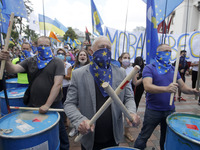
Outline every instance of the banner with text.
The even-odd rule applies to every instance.
[[[146,43],[142,42],[144,41],[145,32],[126,32],[122,31],[107,27],[105,27],[104,31],[104,35],[108,37],[112,45],[112,58],[118,61],[118,57],[124,52],[128,52],[130,55],[131,62],[134,62],[134,59],[138,56],[142,56],[145,60],[146,58]],[[170,46],[172,50],[171,61],[175,61],[178,49],[178,46],[180,46],[182,50],[185,48],[187,52],[187,61],[197,61],[199,60],[200,50],[200,31],[194,31],[196,32],[192,32],[185,34],[186,33],[180,34],[167,34],[165,37],[161,34],[157,35],[159,36],[159,41],[162,41],[162,38],[166,38],[165,39],[165,43],[170,45],[168,46]],[[142,51],[142,47],[144,46],[143,53]]]

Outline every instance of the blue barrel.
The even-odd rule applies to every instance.
[[[56,112],[49,112],[45,114],[41,114],[40,115],[38,111],[16,111],[12,113],[7,115],[0,119],[0,149],[3,150],[20,150],[24,149],[33,150],[59,150],[60,143],[59,138],[59,123],[60,115]]]
[[[167,117],[167,125],[168,125],[167,129],[165,145],[165,150],[200,150],[200,115],[181,113],[173,113]]]
[[[27,88],[28,87],[17,87],[19,88],[15,88],[7,89],[7,93],[10,107],[11,106],[27,107],[26,106],[25,104],[24,106],[23,100],[24,94]],[[2,116],[6,114],[8,114],[6,102],[4,92],[2,92],[4,91],[0,92],[1,113]],[[15,111],[17,110],[11,110],[11,112]]]
[[[12,79],[7,79],[6,82],[6,86],[7,90],[9,88],[16,88],[18,85],[17,80],[19,79],[15,78],[10,78]]]
[[[123,147],[117,146],[119,147],[111,147],[103,149],[104,150],[138,150],[138,149],[127,147]]]

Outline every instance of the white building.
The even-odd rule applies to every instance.
[[[171,24],[170,30],[169,33],[174,34],[179,34],[188,32],[197,31],[197,30],[200,31],[200,0],[184,0],[174,11],[175,13],[175,15]],[[187,11],[188,13],[188,21],[186,24],[187,16]],[[188,6],[188,1],[189,1],[189,5]],[[187,26],[187,31],[186,29]]]

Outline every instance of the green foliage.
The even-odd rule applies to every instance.
[[[25,32],[26,36],[23,36],[28,39],[31,38],[32,41],[36,41],[36,39],[37,39],[39,35],[34,32],[36,31],[34,31],[30,29],[29,30],[29,25],[27,25],[25,31],[24,29],[24,34]]]
[[[68,27],[68,29],[65,33],[63,39],[66,40],[67,40],[68,36],[73,42],[73,40],[78,38],[78,36],[72,28],[73,27]]]

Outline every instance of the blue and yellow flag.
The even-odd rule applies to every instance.
[[[81,45],[81,41],[77,39],[73,40],[77,43],[75,44]]]
[[[24,4],[24,1],[22,0],[2,0],[3,6],[2,12],[5,14],[12,14],[10,13],[14,12],[14,15],[17,16],[24,18],[27,18],[27,13],[26,8]]]
[[[93,0],[91,0],[91,7],[92,21],[93,33],[98,36],[99,35],[103,35],[103,31],[101,25],[103,25],[103,22],[99,13],[95,5]]]
[[[161,23],[164,19],[165,18],[171,14],[174,9],[184,1],[182,0],[155,0],[154,5],[155,3],[155,11],[156,15],[157,25]],[[142,0],[146,3],[147,3],[147,0]],[[165,16],[166,13],[166,17]],[[166,12],[165,11],[166,9]]]
[[[57,19],[54,20],[46,16],[43,17],[43,15],[39,14],[39,24],[40,30],[44,30],[44,17],[45,19],[45,30],[52,31],[56,33],[61,36],[63,36],[67,30],[66,26],[65,28],[64,25],[60,24]]]
[[[146,34],[147,32],[146,39],[146,63],[149,64],[154,62],[154,59],[156,55],[157,46],[159,45],[158,40],[157,25],[156,20],[156,16],[155,18],[156,14],[155,9],[154,0],[147,0],[147,8],[146,21],[147,25],[146,26]]]

